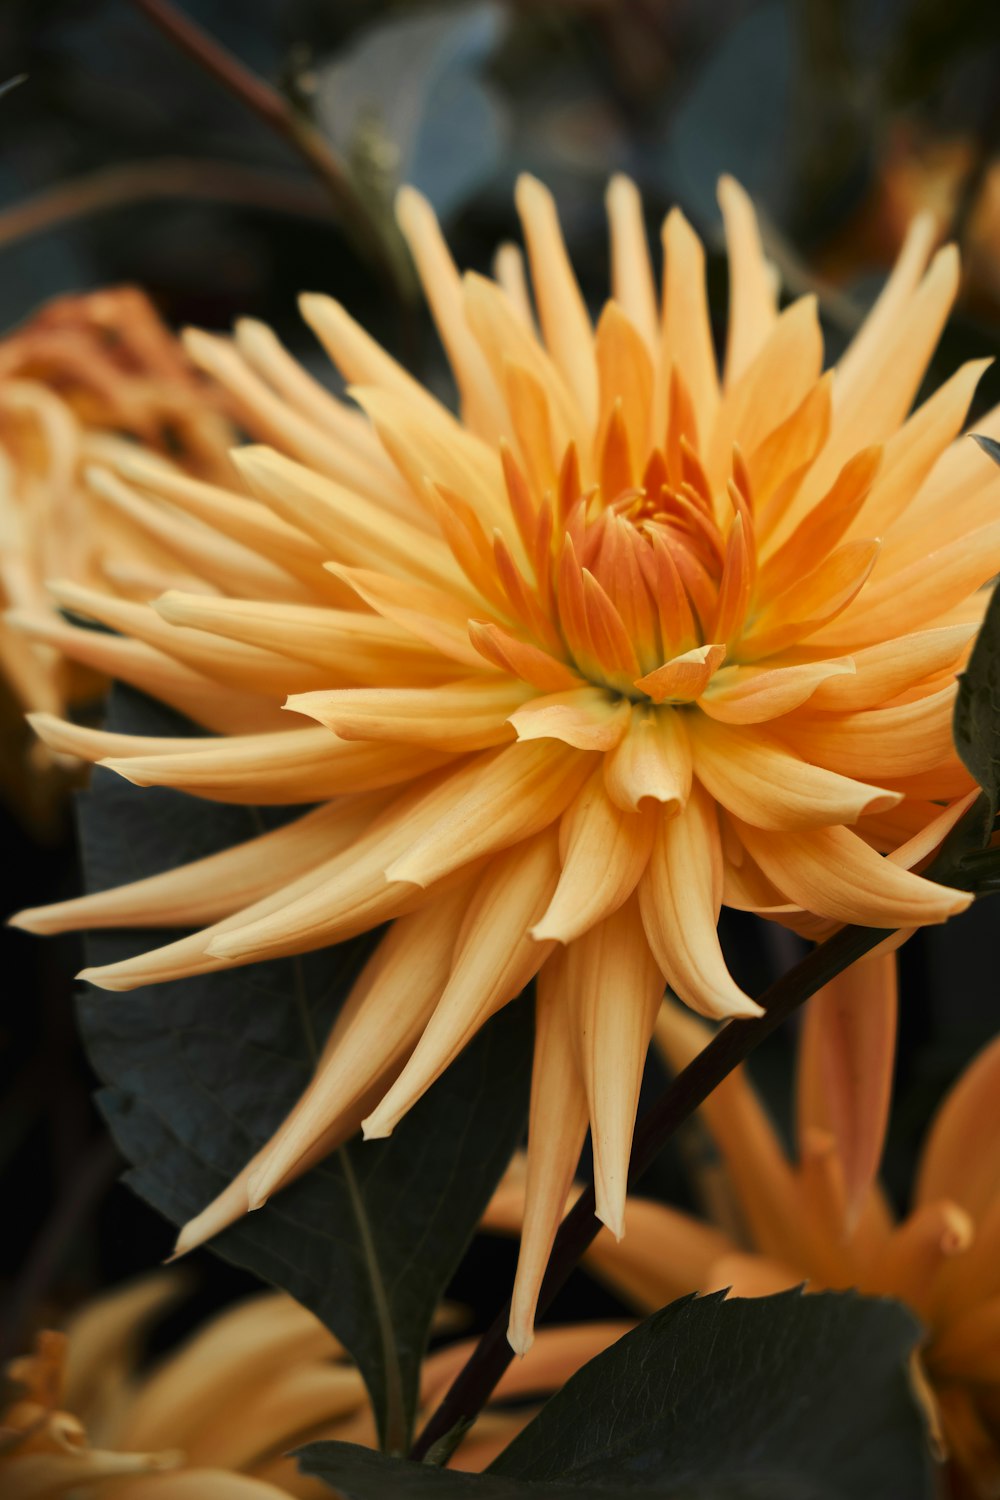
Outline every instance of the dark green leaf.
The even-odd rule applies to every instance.
[[[979,434],[971,434],[974,440],[984,452],[996,463],[1000,466],[1000,443],[993,439],[987,436]]]
[[[589,1490],[602,1497],[645,1491],[669,1500],[910,1500],[929,1500],[935,1489],[922,1418],[909,1383],[908,1360],[921,1331],[911,1314],[895,1302],[840,1293],[807,1295],[791,1292],[768,1298],[727,1300],[721,1295],[682,1299],[654,1315],[577,1373],[481,1477],[388,1460],[348,1444],[312,1444],[298,1455],[302,1466],[354,1500],[552,1500]]]
[[[1000,589],[995,587],[966,670],[960,677],[954,712],[953,731],[956,748],[964,764],[983,791],[978,826],[980,846],[986,845],[991,835],[1000,801]]]
[[[354,1143],[214,1241],[218,1253],[288,1291],[322,1318],[354,1355],[370,1388],[381,1429],[395,1448],[405,1446],[416,1397],[418,1372],[433,1311],[524,1128],[531,1018],[524,1002],[502,1012],[385,1142]],[[81,1003],[82,1030],[93,1062],[105,1085],[101,1103],[117,1142],[132,1166],[128,1179],[137,1192],[179,1225],[216,1195],[272,1132],[308,1080],[312,1055],[307,1025],[321,1042],[371,939],[287,961],[272,962],[120,995],[90,990]],[[141,791],[99,769],[81,810],[82,839],[90,889],[104,888],[205,854],[259,832],[262,814],[243,808],[223,807],[162,790]],[[115,690],[110,726],[129,733],[178,733],[175,716],[132,693]],[[163,934],[100,934],[91,941],[91,962],[112,961],[164,940]]]

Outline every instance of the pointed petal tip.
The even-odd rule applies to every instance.
[[[384,1139],[389,1137],[396,1122],[380,1116],[377,1111],[362,1121],[362,1137],[364,1141]]]
[[[507,1332],[507,1341],[517,1357],[523,1359],[531,1348],[535,1340],[533,1327],[531,1323],[512,1316]]]
[[[625,1234],[625,1190],[613,1186],[610,1188],[598,1180],[595,1184],[595,1217],[600,1220],[612,1234],[617,1242],[621,1242]]]

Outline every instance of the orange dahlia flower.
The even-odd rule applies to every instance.
[[[659,299],[634,186],[617,178],[609,189],[613,297],[592,325],[546,188],[522,178],[517,190],[534,298],[515,247],[500,250],[496,280],[457,273],[428,204],[404,190],[398,210],[456,378],[462,416],[453,415],[325,296],[305,296],[302,311],[347,381],[357,410],[320,389],[262,326],[242,323],[233,341],[193,334],[187,348],[272,443],[233,454],[245,488],[228,492],[130,459],[91,478],[203,576],[210,593],[170,592],[150,605],[60,585],[55,597],[123,634],[80,633],[84,650],[224,733],[202,740],[116,736],[41,718],[36,727],[51,745],[101,761],[134,782],[232,802],[321,804],[289,826],[175,872],[19,918],[32,927],[194,925],[194,935],[86,976],[114,990],[318,948],[389,921],[394,924],[347,998],[311,1086],[275,1136],[220,1199],[181,1233],[181,1249],[200,1242],[290,1180],[358,1127],[384,1137],[491,1015],[538,977],[527,1204],[511,1340],[527,1348],[540,1278],[588,1125],[593,1136],[598,1215],[621,1235],[629,1153],[643,1062],[666,981],[687,1004],[715,1018],[757,1012],[729,974],[716,933],[722,903],[806,926],[842,921],[897,928],[944,920],[972,899],[911,872],[939,840],[971,783],[951,744],[955,676],[983,613],[977,589],[1000,568],[999,478],[972,443],[952,447],[984,363],[970,363],[907,417],[957,287],[957,256],[946,248],[925,268],[932,230],[919,220],[880,301],[836,369],[825,373],[816,300],[807,296],[781,311],[749,201],[731,180],[720,186],[732,291],[723,370],[716,367],[700,242],[678,210],[667,216]]]
[[[150,1367],[141,1366],[141,1349],[153,1324],[181,1289],[175,1276],[158,1272],[91,1301],[72,1318],[66,1333],[40,1333],[34,1353],[11,1362],[6,1369],[6,1405],[0,1405],[0,1488],[6,1500],[85,1495],[92,1500],[321,1500],[329,1486],[300,1472],[289,1451],[312,1441],[339,1440],[377,1447],[375,1424],[362,1378],[334,1337],[306,1310],[281,1292],[255,1295],[213,1317],[177,1349]],[[595,1323],[546,1330],[529,1360],[509,1371],[496,1394],[502,1405],[485,1410],[451,1467],[480,1470],[531,1420],[542,1400],[628,1329],[626,1324]],[[471,1341],[447,1344],[426,1358],[421,1373],[421,1404],[430,1410],[471,1351]]]

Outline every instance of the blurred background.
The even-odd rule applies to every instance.
[[[392,222],[391,199],[400,181],[415,183],[438,209],[460,264],[487,270],[496,244],[516,234],[511,192],[517,173],[531,169],[554,188],[584,292],[597,304],[608,281],[602,190],[611,171],[627,170],[642,187],[651,229],[678,202],[708,243],[714,308],[725,314],[725,275],[714,189],[719,172],[733,172],[756,199],[786,294],[818,293],[832,359],[873,299],[913,214],[925,208],[963,252],[963,291],[928,382],[1000,347],[1000,7],[992,0],[522,0],[425,6],[412,0],[184,0],[184,13],[244,65],[294,106],[312,148],[296,147],[126,0],[5,0],[0,9],[0,83],[25,76],[0,98],[0,328],[6,333],[56,295],[125,283],[143,286],[168,324],[224,328],[239,314],[267,319],[321,378],[324,366],[297,321],[294,297],[302,289],[329,291],[431,385],[447,393],[447,377]],[[94,1083],[75,1039],[71,996],[77,944],[5,932],[0,1009],[0,1159],[9,1227],[0,1244],[0,1289],[7,1349],[87,1295],[161,1260],[172,1230],[115,1181],[120,1167],[89,1098]],[[996,1026],[995,912],[986,904],[950,928],[918,938],[903,951],[904,1004],[896,1108],[885,1172],[891,1191],[903,1196],[930,1108]],[[70,798],[62,786],[40,793],[21,763],[16,714],[8,704],[0,715],[3,912],[70,894],[78,885]],[[475,1246],[452,1291],[482,1327],[503,1298],[513,1271],[513,1247],[489,1241]],[[757,989],[795,954],[786,939],[745,924],[728,929],[738,978]],[[192,1320],[246,1288],[247,1280],[203,1252],[191,1264],[193,1299],[179,1317]],[[790,1037],[778,1034],[754,1067],[779,1117],[789,1109]],[[553,1316],[615,1313],[615,1301],[579,1272]],[[646,1190],[685,1201],[680,1151],[657,1167]],[[976,411],[1000,401],[1000,375],[988,372]]]

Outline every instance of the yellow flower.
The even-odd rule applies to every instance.
[[[629,1237],[619,1245],[604,1233],[589,1253],[590,1265],[636,1307],[647,1312],[686,1293],[730,1287],[737,1296],[764,1295],[806,1282],[812,1290],[855,1287],[867,1295],[891,1295],[910,1305],[926,1328],[922,1357],[949,1455],[977,1496],[994,1496],[1000,1485],[1000,1037],[983,1049],[945,1097],[930,1125],[918,1165],[910,1210],[897,1222],[876,1178],[884,1140],[894,1059],[896,1016],[895,958],[887,954],[859,962],[813,998],[805,1014],[798,1055],[796,1157],[791,1160],[744,1070],[731,1074],[706,1102],[701,1115],[718,1149],[723,1176],[706,1163],[699,1188],[709,1216],[706,1220],[649,1200],[629,1199]],[[670,1065],[678,1070],[700,1051],[708,1037],[704,1025],[668,1003],[657,1022],[657,1038]],[[523,1208],[523,1183],[511,1172],[486,1214],[486,1225],[517,1232]]]
[[[303,1308],[280,1292],[256,1295],[220,1313],[152,1369],[139,1371],[140,1348],[152,1323],[181,1290],[175,1276],[151,1275],[92,1301],[73,1318],[67,1333],[42,1332],[34,1354],[12,1362],[7,1368],[8,1400],[0,1412],[0,1486],[6,1500],[86,1494],[89,1500],[318,1500],[330,1493],[325,1484],[300,1473],[288,1451],[311,1441],[336,1439],[375,1447],[375,1426],[362,1379],[336,1340]],[[496,1393],[504,1406],[484,1413],[452,1466],[476,1471],[487,1465],[533,1416],[539,1402],[627,1330],[625,1324],[597,1323],[546,1330],[530,1360],[511,1371]],[[472,1343],[462,1340],[428,1356],[422,1369],[421,1398],[430,1410],[471,1351]]]
[[[220,1199],[181,1233],[181,1249],[200,1242],[290,1180],[363,1123],[367,1137],[386,1136],[490,1016],[538,976],[527,1205],[511,1335],[518,1350],[529,1345],[538,1284],[588,1125],[593,1135],[598,1215],[621,1235],[629,1152],[643,1062],[665,983],[707,1016],[753,1015],[757,1008],[730,977],[716,933],[722,903],[815,930],[842,921],[897,928],[944,920],[971,899],[911,873],[951,823],[971,783],[951,744],[955,676],[983,612],[977,589],[1000,568],[999,478],[972,443],[953,447],[984,362],[967,365],[907,418],[957,287],[957,255],[946,248],[925,268],[933,233],[918,220],[888,286],[835,371],[825,372],[816,300],[806,296],[780,312],[749,200],[731,180],[720,185],[732,287],[723,373],[716,370],[700,241],[676,209],[663,225],[665,271],[658,300],[636,189],[620,177],[610,185],[612,298],[592,326],[546,188],[526,177],[517,188],[534,296],[515,247],[500,250],[496,280],[458,274],[427,203],[404,190],[398,210],[456,379],[462,416],[454,416],[325,296],[304,297],[303,313],[349,384],[360,413],[321,389],[262,326],[239,324],[234,341],[194,334],[187,347],[270,443],[233,454],[246,489],[227,492],[130,460],[92,479],[203,578],[207,592],[170,592],[150,606],[59,584],[56,599],[122,632],[84,645],[137,678],[133,652],[143,650],[147,689],[171,702],[190,701],[216,738],[147,741],[36,721],[49,745],[105,763],[131,780],[231,802],[321,804],[290,826],[176,872],[19,918],[26,927],[189,925],[196,935],[86,976],[114,990],[317,948],[392,920],[393,926],[349,996],[311,1086],[277,1134]]]

